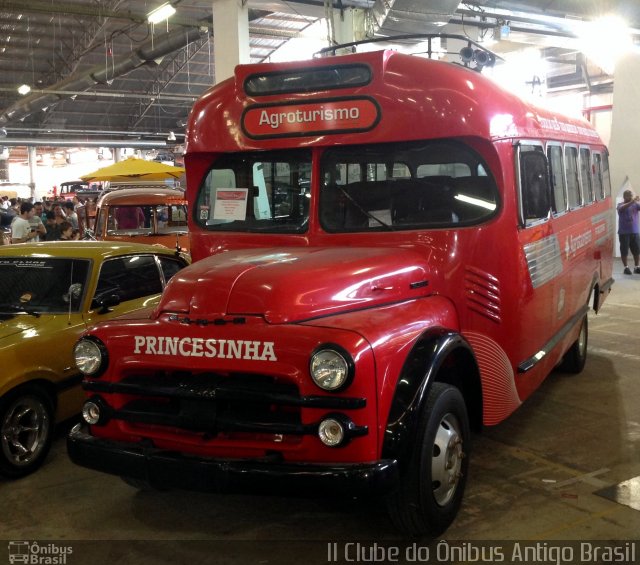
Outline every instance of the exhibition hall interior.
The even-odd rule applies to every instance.
[[[640,162],[639,157],[640,2],[636,0],[366,0],[0,0],[0,453],[0,559],[12,563],[278,563],[639,563],[640,559]]]

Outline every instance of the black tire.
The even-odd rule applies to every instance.
[[[564,356],[559,367],[560,371],[576,374],[580,373],[584,368],[587,359],[588,341],[588,319],[586,314],[583,320],[578,338],[571,346]]]
[[[53,437],[54,425],[54,415],[53,404],[50,398],[43,389],[34,385],[27,385],[10,392],[0,400],[0,474],[10,478],[20,478],[36,471],[43,463],[50,449]]]
[[[397,491],[390,495],[388,502],[390,517],[397,528],[411,537],[427,536],[434,537],[445,531],[455,518],[460,507],[466,485],[471,439],[468,415],[464,400],[458,388],[442,383],[433,383],[421,412],[415,446],[406,472]]]

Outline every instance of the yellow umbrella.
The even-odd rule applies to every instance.
[[[80,177],[83,181],[89,182],[108,181],[119,181],[123,182],[137,180],[163,180],[171,178],[179,178],[186,170],[181,167],[177,167],[153,161],[131,157],[127,159],[102,168],[87,174]]]

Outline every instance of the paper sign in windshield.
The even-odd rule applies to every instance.
[[[244,189],[237,188],[235,189],[218,189],[216,193],[216,197],[213,220],[244,221],[246,216],[248,193],[248,189]]]

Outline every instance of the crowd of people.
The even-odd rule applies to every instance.
[[[0,237],[0,244],[11,243],[19,243],[33,241],[53,241],[76,240],[80,238],[79,222],[76,207],[80,204],[74,196],[74,200],[53,199],[34,202],[3,196],[0,200],[0,225],[2,229],[2,237]]]

